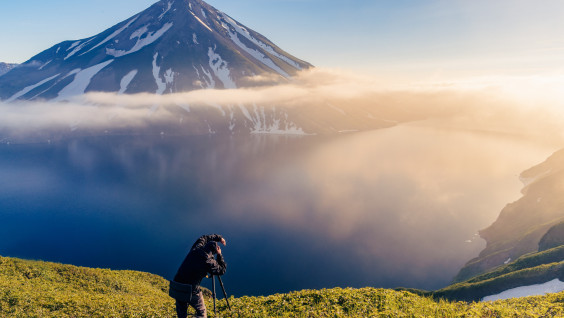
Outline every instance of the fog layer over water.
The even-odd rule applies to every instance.
[[[409,287],[435,289],[448,284],[460,267],[483,248],[485,244],[474,234],[493,222],[504,205],[518,198],[521,185],[517,174],[544,159],[555,149],[553,145],[541,145],[506,135],[457,130],[418,123],[369,132],[332,137],[311,136],[298,138],[267,136],[227,137],[100,137],[75,139],[48,144],[0,145],[0,255],[39,259],[97,267],[143,270],[171,278],[193,242],[200,234],[221,233],[229,244],[223,249],[229,268],[224,280],[230,295],[265,294],[308,288],[343,286]]]

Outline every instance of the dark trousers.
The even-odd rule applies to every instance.
[[[192,306],[196,311],[196,317],[201,318],[207,318],[207,313],[202,292],[192,295],[191,302],[186,302],[176,301],[176,309],[178,318],[187,318],[188,305]]]

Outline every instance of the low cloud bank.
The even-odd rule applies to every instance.
[[[425,120],[435,125],[448,125],[462,129],[479,130],[538,138],[549,138],[561,141],[562,135],[559,128],[564,121],[564,94],[560,89],[564,83],[564,76],[556,75],[540,77],[493,77],[437,83],[388,87],[382,85],[382,81],[336,70],[316,69],[303,72],[289,82],[250,88],[219,90],[202,90],[164,95],[148,94],[120,95],[113,93],[90,93],[76,97],[65,103],[53,103],[40,101],[0,103],[0,130],[14,134],[22,134],[52,129],[72,130],[79,129],[142,129],[150,125],[183,122],[184,117],[190,117],[190,111],[196,109],[214,110],[226,116],[222,109],[244,105],[248,107],[260,106],[283,110],[291,116],[301,118],[301,123],[321,118],[319,126],[324,123],[334,126],[336,122],[345,122],[342,126],[350,130],[365,130],[373,126],[362,124],[368,119],[376,119],[391,124],[419,120]],[[256,77],[255,81],[271,80]]]

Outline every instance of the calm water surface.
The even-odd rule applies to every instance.
[[[503,206],[519,197],[520,184],[516,176],[523,170],[543,160],[552,150],[504,137],[410,125],[331,138],[263,136],[237,137],[187,137],[111,136],[75,139],[42,144],[0,145],[0,255],[61,262],[84,266],[147,271],[171,278],[193,242],[200,234],[221,233],[229,243],[223,250],[228,263],[228,271],[224,279],[228,293],[238,296],[267,294],[292,290],[341,286],[409,287],[435,289],[447,285],[460,267],[483,248],[485,244],[474,234],[494,221]]]

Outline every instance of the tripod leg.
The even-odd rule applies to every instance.
[[[223,292],[226,302],[228,306],[229,310],[231,310],[230,303],[229,305],[228,297],[226,293],[224,285],[220,276],[217,276],[219,282]]]
[[[214,316],[218,317],[217,316],[216,303],[216,295],[215,282],[214,275],[211,276],[212,282],[212,294],[213,300],[214,312]],[[219,276],[218,277],[219,279]]]

